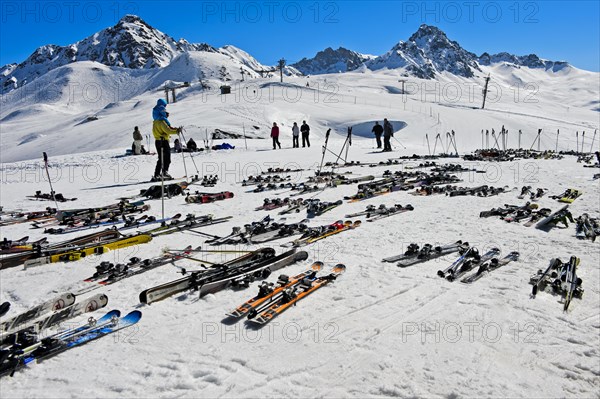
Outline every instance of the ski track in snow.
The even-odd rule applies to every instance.
[[[138,307],[144,316],[136,327],[62,354],[0,381],[0,394],[4,397],[282,397],[543,397],[597,397],[600,380],[599,328],[600,286],[598,243],[576,240],[573,227],[545,232],[492,218],[479,219],[478,212],[506,204],[522,204],[515,190],[493,197],[417,197],[401,191],[357,203],[347,203],[311,221],[311,226],[329,223],[371,205],[413,204],[415,210],[361,226],[306,247],[310,259],[272,274],[297,274],[317,259],[326,262],[325,272],[336,263],[344,263],[348,269],[338,280],[306,298],[259,330],[242,321],[232,324],[224,322],[225,313],[255,294],[257,283],[244,290],[227,290],[198,299],[195,292],[180,294],[149,306],[138,306],[138,294],[145,288],[180,277],[175,267],[167,265],[92,292],[105,292],[110,299],[106,310],[118,308],[124,313]],[[253,149],[270,144],[256,140],[249,151],[215,152],[194,156],[200,168],[217,165],[221,180],[213,189],[193,185],[193,190],[235,192],[235,198],[207,205],[185,204],[182,196],[165,201],[165,216],[178,212],[235,216],[230,222],[201,229],[212,234],[228,234],[233,226],[241,226],[270,213],[253,211],[267,197],[275,197],[278,191],[254,194],[241,185],[240,165],[283,166],[294,163],[310,169],[320,157],[320,142],[309,149],[257,152]],[[190,232],[155,238],[151,243],[65,264],[48,265],[27,270],[18,267],[0,272],[0,301],[10,300],[11,316],[59,292],[88,287],[81,280],[91,275],[101,260],[124,261],[133,256],[148,257],[157,255],[164,246],[200,245],[205,239]],[[62,207],[94,206],[113,202],[120,196],[133,195],[148,186],[131,184],[149,177],[155,157],[111,158],[113,151],[50,158],[54,171],[64,165],[62,178],[54,182],[55,191],[80,198]],[[546,187],[551,191],[539,201],[541,206],[556,209],[561,205],[548,197],[570,187],[581,188],[585,194],[570,206],[575,217],[586,211],[597,216],[600,209],[600,188],[590,177],[598,170],[583,168],[571,156],[559,161],[543,160],[493,164],[486,174],[463,174],[463,185],[523,186]],[[410,242],[446,244],[461,239],[482,249],[498,246],[504,255],[513,249],[522,252],[519,262],[508,264],[469,286],[439,278],[435,273],[457,258],[453,255],[405,268],[379,261],[384,257],[402,253]],[[566,261],[572,253],[582,258],[579,270],[585,292],[583,299],[574,299],[569,313],[563,313],[560,298],[540,291],[535,299],[530,298],[529,278],[556,256]],[[23,200],[24,195],[47,189],[44,178],[34,179],[38,162],[27,162],[21,169],[4,171],[2,205],[7,208],[38,209],[51,203]],[[371,150],[359,141],[350,151],[351,159],[365,162],[407,153],[364,154]],[[379,175],[386,169],[397,170],[416,163],[407,161],[404,165],[347,168],[354,176]],[[356,185],[325,190],[316,197],[328,202],[356,192]],[[24,225],[2,227],[2,236],[41,236],[41,232]],[[82,178],[86,163],[100,165],[103,173],[99,179]],[[184,175],[181,155],[174,154],[171,175]],[[150,201],[152,215],[160,215],[160,201]],[[285,215],[287,223],[304,218],[304,213]],[[469,339],[467,323],[476,323],[474,340]],[[526,174],[529,163],[540,168],[533,177]],[[452,343],[456,325],[463,329],[461,338]],[[439,323],[440,334],[421,332]],[[285,239],[265,244],[279,250]],[[331,148],[340,148],[343,141],[332,137]],[[123,168],[132,165],[134,173],[126,175]],[[489,338],[482,335],[483,326],[489,326]],[[180,262],[193,271],[194,262]],[[69,236],[50,237],[58,241]],[[74,178],[67,179],[67,168]]]

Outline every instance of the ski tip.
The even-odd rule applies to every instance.
[[[336,264],[333,268],[332,272],[338,274],[340,274],[346,271],[346,267],[345,265],[340,263],[341,264]]]
[[[316,261],[311,265],[311,269],[317,271],[322,270],[323,266],[324,268],[324,263],[320,261]]]
[[[107,321],[113,318],[113,317],[117,317],[117,318],[121,316],[121,311],[116,309],[108,312],[103,316],[99,319],[98,318],[97,323],[100,323],[104,321]]]
[[[308,259],[308,252],[304,251],[299,251],[301,252],[297,252],[294,256],[294,260],[297,261],[303,261],[307,259]]]
[[[122,318],[120,320],[121,323],[132,324],[137,323],[142,317],[142,312],[138,310],[134,310]]]

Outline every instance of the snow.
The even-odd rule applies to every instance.
[[[232,397],[380,396],[473,397],[490,396],[589,397],[597,394],[600,375],[598,341],[600,294],[597,243],[576,240],[573,227],[545,232],[493,219],[479,220],[478,212],[508,203],[521,203],[515,191],[495,197],[417,197],[401,192],[358,203],[346,204],[313,221],[313,225],[333,222],[370,204],[412,204],[416,210],[358,228],[306,248],[310,259],[280,271],[292,275],[305,269],[314,260],[324,261],[328,268],[339,262],[346,264],[347,272],[332,284],[312,295],[259,331],[240,323],[224,324],[224,314],[255,294],[257,284],[246,290],[221,292],[199,299],[192,292],[148,306],[139,307],[137,296],[142,289],[177,278],[178,269],[168,265],[106,287],[110,309],[141,309],[144,315],[138,327],[113,339],[107,338],[68,352],[1,381],[2,394],[7,397],[48,397],[67,396],[124,397],[225,396]],[[167,216],[177,212],[234,216],[232,222],[201,230],[213,234],[227,234],[232,227],[258,220],[268,213],[253,211],[265,197],[284,196],[274,193],[254,194],[238,183],[244,178],[268,167],[312,168],[321,159],[320,138],[314,137],[311,149],[290,149],[287,136],[282,151],[255,151],[270,147],[267,141],[251,140],[247,151],[242,140],[233,141],[237,150],[196,155],[194,159],[201,173],[218,174],[221,181],[212,191],[232,190],[235,199],[204,205],[186,205],[180,196],[165,202]],[[56,191],[80,199],[70,205],[94,206],[114,202],[116,198],[135,194],[150,184],[135,184],[149,177],[156,158],[149,156],[114,158],[118,150],[50,157],[51,173]],[[67,264],[55,264],[28,270],[17,268],[2,271],[0,301],[12,301],[11,315],[59,292],[87,287],[81,280],[92,274],[99,261],[122,262],[133,256],[156,256],[164,246],[202,245],[203,238],[190,232],[157,238],[147,244]],[[545,187],[554,195],[569,187],[580,188],[586,193],[570,207],[576,216],[586,211],[595,216],[600,208],[600,188],[590,177],[596,170],[581,167],[572,156],[559,161],[543,160],[493,164],[466,162],[467,166],[488,170],[486,174],[462,173],[465,186],[482,184]],[[518,249],[522,259],[469,286],[440,279],[435,272],[453,260],[452,256],[403,269],[379,261],[384,257],[401,253],[409,243],[448,243],[461,238],[482,249],[497,245],[504,254]],[[581,257],[580,275],[585,293],[582,300],[575,299],[569,312],[564,314],[558,298],[543,292],[531,300],[528,278],[555,256],[566,260],[572,253]],[[24,200],[23,195],[48,189],[38,160],[4,165],[2,205],[6,208],[38,209],[48,204]],[[372,140],[355,138],[349,159],[370,162],[413,152],[400,150],[392,154],[371,154]],[[349,168],[353,175],[380,174],[385,170],[407,170],[418,163],[409,161],[395,167]],[[3,236],[41,238],[40,231],[19,225],[3,228]],[[355,192],[356,186],[344,186],[318,195],[321,200],[332,201]],[[183,175],[182,156],[173,154],[172,175]],[[545,196],[539,206],[557,209],[560,204]],[[329,147],[336,153],[342,146],[341,138],[332,137]],[[160,216],[160,203],[153,200],[150,213]],[[312,172],[293,173],[294,181],[303,180]],[[287,223],[303,218],[301,214],[288,216]],[[183,261],[178,263],[193,270],[195,263]],[[187,170],[195,171],[188,157]],[[222,260],[221,255],[207,258]]]
[[[598,397],[600,382],[600,250],[598,243],[576,240],[573,227],[545,232],[492,218],[480,220],[478,212],[507,204],[522,204],[515,190],[495,197],[416,197],[401,191],[359,203],[347,203],[312,221],[311,225],[328,224],[371,205],[412,204],[416,210],[368,224],[307,247],[309,260],[280,271],[291,276],[306,269],[314,259],[324,261],[328,268],[341,261],[348,269],[340,279],[310,296],[260,330],[223,322],[226,313],[256,293],[256,282],[247,290],[220,292],[200,299],[188,292],[149,306],[139,306],[138,295],[143,289],[181,277],[170,264],[105,288],[111,309],[143,311],[138,327],[67,352],[0,381],[1,397],[345,397]],[[155,156],[115,157],[131,146],[133,126],[150,135],[152,107],[163,94],[164,82],[191,82],[191,87],[178,90],[178,101],[168,106],[171,121],[201,146],[206,133],[218,130],[264,139],[226,140],[237,148],[194,155],[200,175],[218,174],[218,186],[204,191],[233,191],[235,198],[210,204],[185,204],[182,196],[165,201],[165,215],[194,213],[234,216],[230,222],[201,229],[209,234],[226,235],[233,227],[261,219],[268,213],[253,211],[267,197],[285,197],[285,192],[247,193],[240,181],[270,167],[306,168],[305,172],[292,174],[294,182],[307,179],[321,161],[325,131],[333,129],[328,148],[339,154],[349,126],[356,127],[348,159],[372,163],[403,155],[428,154],[427,136],[433,149],[437,133],[446,147],[445,133],[454,129],[461,154],[481,147],[482,129],[509,129],[508,146],[516,148],[520,129],[522,146],[528,148],[542,128],[541,148],[554,150],[558,130],[558,150],[574,150],[586,131],[585,151],[598,124],[598,74],[569,67],[556,72],[498,63],[484,67],[472,79],[441,72],[434,81],[407,78],[405,95],[399,94],[401,69],[367,70],[307,77],[260,78],[252,70],[256,65],[244,51],[228,45],[217,52],[193,51],[176,55],[167,67],[134,70],[87,61],[60,66],[2,97],[0,154],[1,204],[5,209],[39,210],[51,203],[28,201],[23,196],[49,190],[41,163],[41,151],[48,152],[54,190],[79,200],[62,207],[101,206],[146,189],[156,161]],[[145,258],[158,255],[163,247],[203,246],[203,237],[187,232],[156,238],[150,243],[70,263],[49,265],[29,270],[16,268],[0,271],[0,302],[11,301],[11,316],[60,292],[88,287],[82,282],[101,261],[123,262],[134,256]],[[531,186],[548,188],[551,195],[572,187],[585,191],[570,207],[574,215],[600,216],[600,186],[591,176],[599,170],[584,167],[569,155],[561,160],[523,160],[507,163],[456,162],[488,171],[484,174],[462,173],[463,185]],[[449,243],[461,239],[483,249],[496,245],[504,254],[518,249],[522,259],[469,286],[440,279],[435,272],[453,261],[452,256],[403,269],[379,260],[403,252],[410,243]],[[586,294],[572,302],[569,313],[563,313],[559,298],[543,292],[530,299],[529,278],[556,256],[566,261],[571,254],[581,257],[580,274]],[[372,123],[385,117],[395,123],[394,153],[375,153],[369,131]],[[306,119],[311,127],[311,148],[291,149],[291,125]],[[407,161],[397,166],[343,168],[357,176],[380,175],[386,170],[407,170],[419,162]],[[2,227],[2,237],[42,237],[42,232],[23,225]],[[343,186],[317,195],[322,201],[334,201],[356,192],[356,186]],[[279,122],[283,150],[270,151],[269,130],[273,121]],[[231,95],[217,94],[223,64],[233,78]],[[490,73],[492,87],[485,110],[481,110],[483,78]],[[172,176],[184,176],[182,154],[173,154]],[[545,196],[539,206],[558,209],[559,203]],[[150,214],[160,216],[160,202],[152,201]],[[50,99],[31,87],[52,88]],[[286,223],[301,220],[304,214],[287,215]],[[190,158],[186,158],[187,171],[197,173]],[[268,244],[281,252],[284,240]],[[179,264],[194,270],[194,262],[180,260]],[[250,74],[240,83],[240,67]],[[203,91],[199,76],[212,87]],[[207,260],[222,261],[221,255],[210,255]],[[336,158],[326,152],[326,162]]]

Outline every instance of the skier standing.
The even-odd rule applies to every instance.
[[[382,148],[381,136],[382,136],[384,128],[378,123],[380,122],[376,121],[374,127],[373,125],[372,132],[374,133],[376,140],[378,149]]]
[[[163,179],[173,179],[167,172],[171,162],[169,141],[170,135],[178,134],[181,130],[181,128],[172,128],[167,118],[168,114],[166,111],[167,102],[163,99],[159,99],[156,106],[153,109],[153,127],[152,131],[155,139],[155,144],[158,156],[157,162],[152,180],[157,181]]]
[[[384,147],[383,152],[391,152],[392,150],[390,140],[393,135],[393,127],[391,123],[386,119],[388,118],[384,118],[384,123],[383,127],[384,135]]]
[[[309,137],[310,129],[309,125],[305,122],[307,121],[303,121],[303,123],[300,129],[302,133],[302,138],[303,148],[306,146],[310,147]]]
[[[279,137],[279,127],[278,127],[276,122],[273,122],[273,126],[271,130],[271,135],[273,142],[273,149],[275,150],[277,145],[281,150],[281,145],[278,139]]]
[[[293,144],[293,148],[299,148],[299,137],[300,131],[298,126],[296,122],[294,122],[293,125],[292,130]]]

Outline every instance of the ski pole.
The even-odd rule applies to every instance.
[[[194,166],[196,170],[197,176],[201,175],[196,164],[193,155],[192,157],[192,152],[190,152],[190,159],[191,159]],[[185,136],[183,132],[186,130],[183,128],[182,127],[181,135],[183,139],[187,143],[186,137]]]
[[[429,155],[431,156],[431,150],[429,141],[428,136],[428,134],[426,134],[426,140],[427,142]]]
[[[400,141],[393,136],[392,136],[396,142],[399,142],[397,143],[401,145],[399,146],[402,146],[405,150],[407,147],[403,145]]]
[[[582,138],[581,153],[584,153],[584,145],[585,135],[585,131],[583,131],[582,134]]]
[[[57,202],[55,197],[55,193],[53,189],[49,173],[48,164],[48,157],[46,152],[43,152],[43,158],[45,166],[45,168],[48,180],[51,190],[51,195],[53,200],[54,200],[57,211],[59,210]]]
[[[590,153],[594,152],[593,151],[593,147],[596,135],[597,134],[597,130],[595,130],[593,138],[591,144],[590,149]]]
[[[322,158],[318,171],[319,176],[322,169],[324,160],[324,158],[326,153],[328,141],[330,135],[331,129],[328,129],[326,133],[325,142],[322,148]]]
[[[181,132],[179,132],[178,135],[180,141],[180,145],[183,162],[185,177],[187,180],[188,176],[187,169],[186,165],[184,152],[183,147],[183,143],[182,145],[183,140]]]

